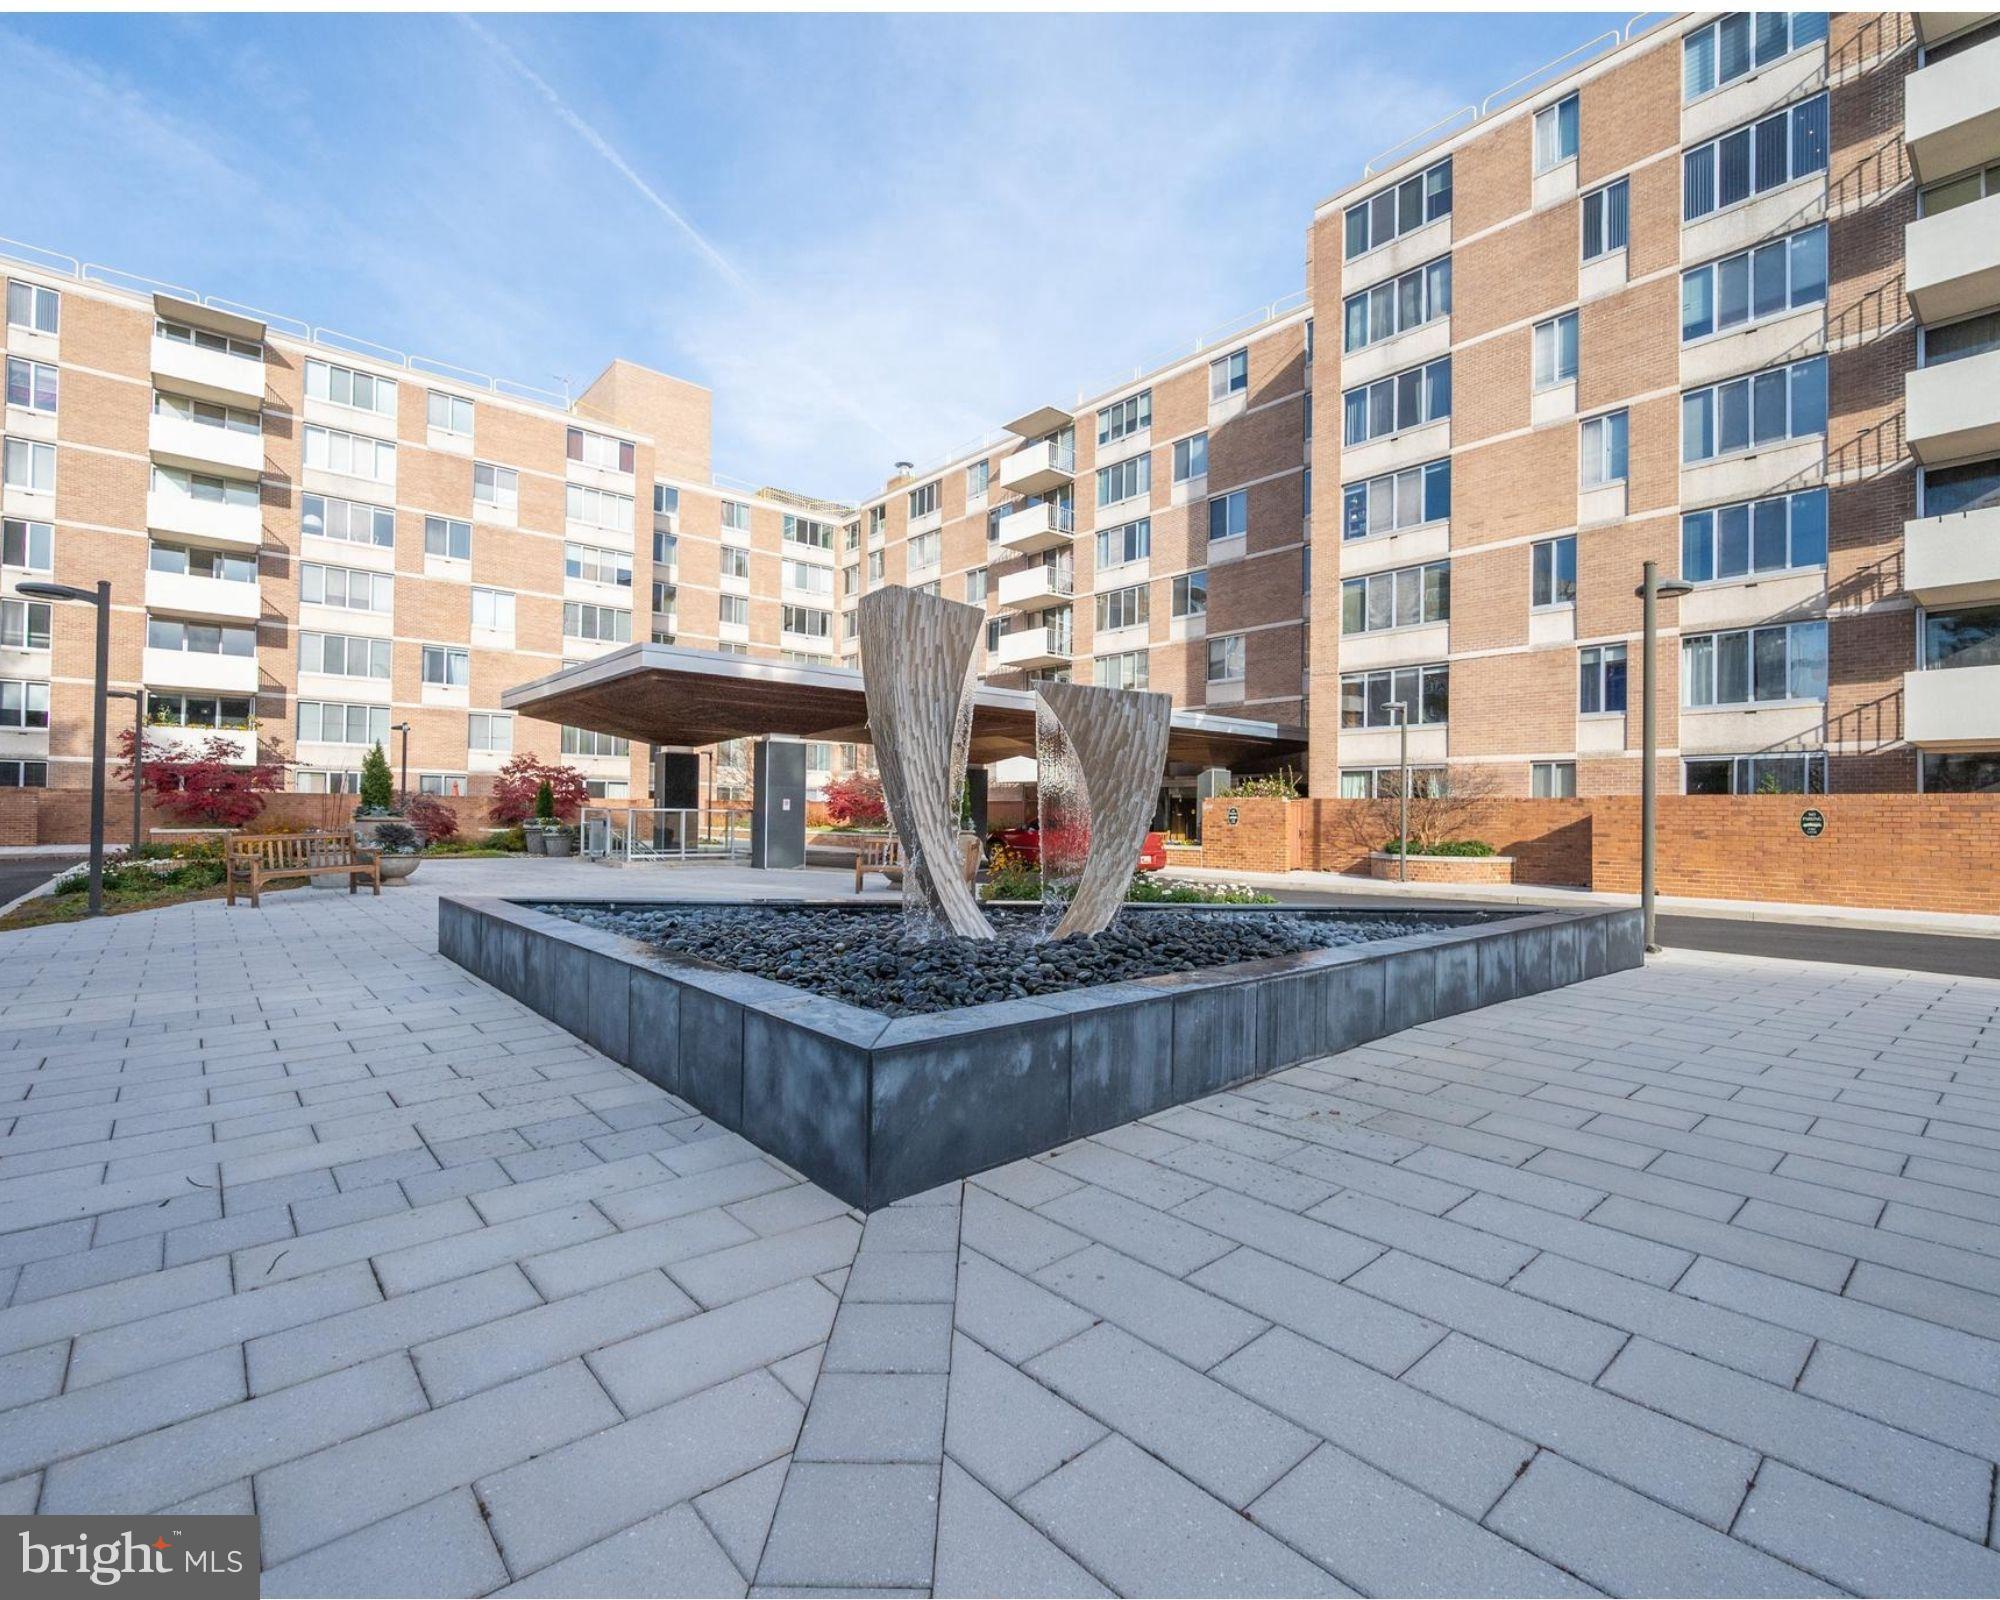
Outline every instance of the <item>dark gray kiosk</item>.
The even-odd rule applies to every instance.
[[[750,865],[756,868],[797,869],[805,864],[806,818],[806,745],[800,741],[764,739],[755,742],[753,764],[753,796]]]

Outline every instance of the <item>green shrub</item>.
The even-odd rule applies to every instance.
[[[377,741],[363,758],[360,774],[359,811],[360,815],[380,815],[392,812],[395,798],[393,778],[382,745]]]
[[[1299,798],[1301,791],[1301,775],[1287,765],[1275,773],[1239,778],[1222,794],[1222,798],[1252,798],[1265,797],[1287,799]]]
[[[1477,840],[1446,840],[1425,844],[1420,840],[1412,840],[1409,854],[1416,855],[1463,857],[1489,857],[1497,854],[1495,847],[1488,842]],[[1392,838],[1381,847],[1384,852],[1393,855],[1402,853],[1402,841]]]

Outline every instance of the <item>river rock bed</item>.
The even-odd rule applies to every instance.
[[[911,934],[898,913],[783,907],[613,907],[550,903],[535,908],[580,924],[641,940],[665,953],[700,960],[893,1016],[920,1014],[1166,974],[1195,971],[1295,953],[1457,928],[1485,917],[1410,913],[1127,911],[1102,934],[1046,940],[1042,915],[1031,910],[987,910],[998,936],[994,941]]]

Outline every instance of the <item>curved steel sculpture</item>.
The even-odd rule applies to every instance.
[[[886,807],[905,854],[905,901],[937,917],[956,935],[988,941],[996,936],[962,874],[955,809],[966,765],[976,652],[985,617],[980,609],[897,586],[874,590],[861,597],[856,614],[869,726]]]
[[[1108,926],[1121,906],[1148,829],[1165,763],[1172,702],[1168,695],[1053,682],[1038,686],[1038,699],[1060,726],[1084,791],[1083,810],[1087,832],[1084,865],[1073,896],[1053,935],[1096,934]],[[1042,847],[1046,855],[1052,842],[1047,818],[1042,823]]]

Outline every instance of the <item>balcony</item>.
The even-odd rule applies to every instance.
[[[1904,728],[1906,740],[1921,748],[1942,750],[1985,748],[2000,744],[2000,664],[1908,672],[1904,676]]]
[[[1001,463],[1000,482],[1003,489],[1022,495],[1047,494],[1068,485],[1074,477],[1075,459],[1073,446],[1059,445],[1055,439],[1041,439],[1005,458]]]
[[[2000,453],[2000,349],[1935,366],[1912,370],[1906,374],[1906,430],[1909,447],[1920,463],[1935,465],[1973,456]]]
[[[227,760],[234,765],[250,765],[256,760],[257,742],[254,732],[244,729],[223,729],[193,726],[149,725],[144,734],[149,757],[156,755],[178,756],[194,753],[204,748],[210,740],[221,739],[228,748]]]
[[[999,575],[997,586],[997,599],[1000,609],[1017,612],[1033,612],[1069,602],[1074,594],[1074,570],[1067,565],[1039,564],[1026,569]]]
[[[1024,438],[1037,439],[1069,426],[1073,419],[1069,411],[1053,404],[1037,407],[1004,425],[1004,431]]]
[[[1074,513],[1070,506],[1055,501],[1031,501],[1005,516],[999,523],[997,543],[1005,549],[1020,554],[1031,554],[1068,545],[1074,530]]]
[[[1905,142],[1919,183],[1924,185],[2000,158],[2000,38],[1993,38],[1909,74],[1905,80]]]
[[[183,535],[209,542],[254,548],[262,543],[262,511],[258,503],[235,504],[199,499],[181,493],[153,491],[147,495],[147,526],[152,532]]]
[[[260,587],[258,583],[149,570],[146,579],[145,598],[147,610],[208,619],[255,623],[260,614]]]
[[[265,368],[263,360],[229,351],[210,349],[155,334],[151,341],[151,371],[157,384],[170,391],[235,404],[247,403],[252,409],[261,406],[265,391]]]
[[[1905,522],[1904,589],[1921,604],[1932,608],[2000,599],[2000,505],[1946,515]]]
[[[261,435],[157,413],[150,418],[149,449],[155,462],[203,472],[220,472],[243,477],[258,477],[263,467],[263,441]]]
[[[1910,223],[1906,229],[1906,280],[1908,296],[1921,322],[1936,325],[2000,305],[2000,193]]]
[[[1013,631],[1002,635],[993,654],[993,664],[996,668],[1027,670],[1068,666],[1072,658],[1072,638],[1069,629],[1043,626]]]
[[[203,690],[242,695],[255,694],[260,686],[256,656],[237,656],[164,649],[148,646],[143,653],[143,677],[148,688]]]

